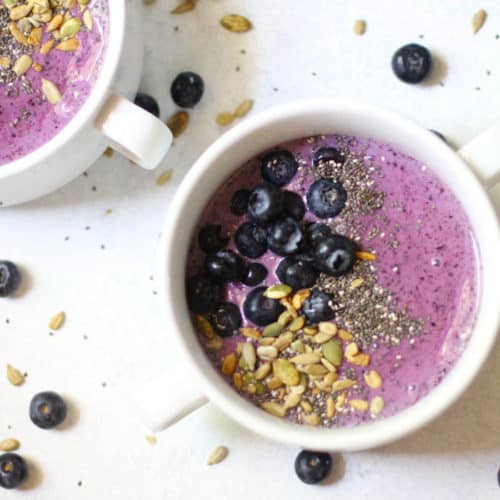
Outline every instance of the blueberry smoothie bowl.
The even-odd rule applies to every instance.
[[[211,364],[233,389],[248,401],[276,417],[298,424],[328,428],[350,427],[393,416],[415,404],[442,381],[464,351],[474,327],[479,305],[481,270],[479,253],[471,225],[458,199],[427,165],[390,145],[365,138],[342,135],[314,135],[276,145],[244,163],[215,192],[201,214],[191,239],[186,268],[186,298],[198,339]]]

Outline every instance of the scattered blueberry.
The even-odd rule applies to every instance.
[[[156,100],[151,96],[147,94],[143,93],[137,93],[134,102],[136,105],[147,111],[157,117],[161,116],[160,115],[160,111],[159,106]]]
[[[297,162],[294,156],[291,152],[284,150],[279,150],[268,153],[262,160],[261,165],[261,174],[263,179],[277,186],[281,187],[289,183],[296,173],[298,166]]]
[[[355,260],[356,245],[352,240],[340,235],[333,235],[317,243],[315,247],[313,253],[316,265],[320,271],[335,277],[340,276],[351,270]]]
[[[236,191],[233,196],[231,201],[230,208],[231,212],[235,215],[240,216],[244,215],[247,211],[248,207],[248,202],[251,192],[246,189],[241,189]]]
[[[332,457],[327,453],[303,450],[297,455],[295,462],[295,471],[300,480],[307,484],[316,484],[321,482],[327,478],[331,472],[332,468]]]
[[[268,274],[267,268],[263,265],[259,263],[254,262],[249,264],[246,268],[242,279],[242,283],[248,286],[255,286],[265,280]]]
[[[215,253],[207,255],[205,262],[205,268],[208,274],[217,279],[224,281],[240,281],[243,275],[244,269],[244,263],[240,256],[231,250],[223,249]]]
[[[313,158],[313,164],[316,168],[320,163],[333,161],[337,164],[342,165],[345,161],[345,157],[343,153],[339,149],[332,147],[324,147],[319,149],[314,153]]]
[[[267,250],[267,237],[265,229],[252,222],[245,222],[239,226],[234,237],[236,247],[241,254],[250,258],[257,258],[264,254]]]
[[[234,303],[228,302],[223,302],[216,307],[214,311],[210,315],[210,322],[220,337],[229,337],[235,334],[235,332],[241,327],[242,320],[239,308]]]
[[[281,313],[284,311],[284,306],[282,306],[278,300],[266,298],[263,294],[268,287],[262,286],[254,289],[246,296],[243,307],[244,314],[252,322],[259,326],[265,326],[276,321]]]
[[[0,487],[7,489],[14,489],[23,483],[26,479],[28,475],[28,469],[25,461],[22,457],[15,453],[7,453],[0,455]]]
[[[304,302],[302,308],[303,313],[310,323],[316,323],[331,320],[334,316],[334,311],[332,310],[333,298],[332,296],[318,289],[314,289],[311,294]]]
[[[401,47],[394,53],[392,60],[392,69],[397,77],[404,82],[409,83],[418,83],[425,79],[430,72],[432,65],[432,57],[428,49],[418,44],[412,43]]]
[[[275,220],[282,214],[284,206],[284,193],[278,188],[270,184],[261,184],[254,189],[251,193],[248,202],[248,213],[251,218],[260,224],[266,224]]]
[[[278,220],[268,227],[267,238],[268,248],[276,254],[282,256],[290,255],[298,252],[303,248],[305,240],[301,229],[297,221],[289,217],[287,218]]]
[[[446,138],[443,134],[438,131],[433,129],[428,129],[444,142],[447,143],[448,143],[447,139]]]
[[[347,193],[341,184],[329,179],[320,179],[312,184],[307,194],[307,203],[310,210],[312,212],[318,217],[323,219],[333,217],[340,213],[344,207],[347,199]]]
[[[222,226],[218,224],[210,224],[202,227],[199,233],[198,237],[198,241],[201,249],[206,253],[213,253],[223,248],[228,244],[229,238],[221,235]]]
[[[306,212],[306,208],[301,196],[295,192],[289,191],[284,191],[284,210],[287,215],[298,221],[302,220]]]
[[[311,223],[306,226],[305,230],[307,243],[313,248],[321,241],[331,236],[332,232],[331,228],[327,225],[323,223]]]
[[[43,429],[50,429],[60,424],[65,420],[67,413],[67,409],[65,401],[56,392],[47,391],[36,394],[31,401],[29,411],[29,415],[32,422],[37,426]]]
[[[171,97],[178,106],[186,108],[191,108],[197,104],[201,99],[204,92],[204,83],[202,79],[198,74],[191,72],[182,72],[175,78],[171,86]]]
[[[187,300],[189,309],[193,312],[199,314],[203,314],[214,310],[218,303],[220,303],[222,295],[222,289],[220,284],[212,278],[200,275],[195,275],[188,279],[187,284]]]
[[[310,288],[314,285],[318,277],[318,272],[315,268],[312,263],[295,256],[290,256],[283,259],[279,264],[276,270],[276,274],[280,281],[296,289]]]
[[[6,297],[12,294],[16,291],[19,286],[21,282],[21,275],[19,270],[15,264],[9,261],[0,261],[0,297]]]

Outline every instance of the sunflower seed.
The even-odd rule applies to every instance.
[[[71,51],[75,51],[79,46],[79,42],[77,38],[69,38],[61,42],[55,47],[57,50],[66,52]]]
[[[156,180],[156,185],[158,186],[162,186],[166,184],[171,180],[173,173],[172,169],[168,169],[159,176]]]
[[[204,316],[200,315],[196,315],[194,318],[194,322],[196,330],[204,335],[207,339],[212,339],[216,336],[213,328],[211,324]]]
[[[220,337],[216,336],[214,338],[207,341],[205,345],[208,350],[212,352],[213,352],[217,351],[221,349],[223,345],[223,341]]]
[[[270,401],[266,402],[261,403],[261,407],[266,411],[272,415],[275,416],[280,417],[284,417],[286,413],[286,409],[281,405],[277,403]]]
[[[332,386],[332,391],[335,392],[343,390],[351,387],[355,385],[356,381],[348,379],[341,379],[343,380],[338,380],[333,383]]]
[[[320,376],[324,375],[328,373],[328,371],[323,365],[319,364],[309,364],[304,366],[301,370],[302,371],[307,374],[313,376]]]
[[[44,55],[48,54],[52,49],[54,45],[55,42],[54,39],[49,39],[42,45],[40,49],[40,53]]]
[[[64,312],[59,312],[52,317],[49,322],[48,325],[51,330],[58,330],[64,325],[66,316]]]
[[[309,425],[316,426],[320,424],[320,418],[318,414],[313,412],[314,413],[306,414],[302,414],[302,418],[303,422]]]
[[[226,126],[231,124],[234,120],[234,114],[232,113],[227,112],[223,112],[216,115],[216,123],[220,126]]]
[[[328,397],[326,400],[326,415],[328,418],[332,418],[335,414],[335,409],[334,402],[332,396],[328,396]]]
[[[268,345],[270,346],[259,346],[257,349],[257,355],[262,359],[266,360],[270,360],[275,359],[278,355],[278,351],[275,346]]]
[[[281,352],[288,348],[292,342],[293,338],[293,333],[289,332],[287,332],[278,337],[272,345],[278,349]]]
[[[176,138],[182,134],[187,128],[189,123],[189,114],[184,111],[179,111],[173,115],[168,119],[166,123],[168,127],[171,131],[174,138]]]
[[[263,363],[257,369],[254,374],[255,379],[257,380],[261,380],[267,377],[271,371],[271,364],[269,363]]]
[[[32,64],[32,59],[29,55],[25,54],[24,54],[17,59],[12,69],[16,74],[18,77],[25,74],[30,68]]]
[[[157,438],[155,436],[151,435],[146,435],[145,438],[148,443],[152,445],[155,445],[157,442]]]
[[[0,441],[0,451],[9,452],[17,450],[20,446],[19,440],[11,438],[9,438],[4,440]]]
[[[472,19],[472,30],[475,35],[482,27],[483,26],[486,19],[487,15],[486,11],[483,9],[481,9],[475,13]]]
[[[364,374],[364,378],[365,382],[369,387],[374,389],[379,388],[382,384],[382,378],[378,372],[374,370],[369,370],[368,372]]]
[[[212,465],[217,464],[223,461],[227,456],[229,451],[227,447],[223,446],[218,446],[212,451],[208,457],[207,462],[208,465]]]
[[[185,13],[190,11],[194,9],[196,4],[194,0],[185,0],[185,1],[176,6],[170,13],[176,15]]]
[[[226,29],[232,32],[241,33],[249,31],[252,27],[251,23],[246,17],[239,15],[234,14],[230,15],[226,15],[220,20],[220,24]]]
[[[249,338],[258,339],[261,335],[259,331],[253,328],[245,327],[241,327],[240,330],[241,335],[242,335]]]
[[[222,364],[221,370],[221,374],[228,376],[233,374],[236,368],[237,363],[237,359],[235,353],[231,353],[224,357]]]
[[[57,14],[57,15],[53,17],[49,23],[48,23],[46,28],[48,32],[52,32],[60,28],[60,27],[64,21],[64,16],[61,14]]]
[[[234,116],[240,118],[244,117],[248,112],[252,109],[254,101],[250,99],[251,100],[245,100],[240,103],[236,108],[234,112]]]
[[[297,364],[307,365],[308,364],[315,364],[319,362],[322,356],[318,353],[311,353],[313,352],[309,353],[300,354],[291,358],[290,361]]]
[[[23,384],[25,380],[24,376],[19,370],[8,364],[7,367],[7,378],[10,383],[15,386],[19,386]]]
[[[13,21],[17,21],[28,16],[32,10],[33,6],[32,2],[27,4],[21,5],[15,7],[10,10],[10,19]]]
[[[359,36],[363,35],[366,31],[366,21],[357,19],[354,24],[353,29],[354,34],[358,35]]]
[[[383,398],[379,396],[376,396],[371,400],[370,405],[370,413],[374,415],[377,415],[383,410],[385,403]]]
[[[244,359],[250,371],[254,371],[257,359],[255,349],[252,343],[248,342],[245,342],[242,347],[242,356]]]
[[[354,399],[349,401],[349,405],[353,408],[355,409],[363,412],[368,410],[369,405],[367,401],[358,399]]]
[[[300,403],[301,398],[301,394],[295,393],[290,393],[285,399],[284,404],[284,408],[287,409],[295,407]]]
[[[83,14],[83,15],[82,19],[85,26],[89,31],[92,31],[93,27],[93,19],[91,11],[87,9]]]

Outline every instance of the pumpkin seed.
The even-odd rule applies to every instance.
[[[285,385],[298,385],[300,381],[300,377],[299,373],[293,364],[287,360],[283,359],[278,359],[273,362],[273,371],[274,375],[280,379]]]
[[[383,398],[379,396],[376,396],[371,400],[370,405],[370,413],[374,415],[378,415],[383,410],[385,403]]]
[[[230,15],[226,15],[220,20],[220,24],[226,29],[232,32],[241,33],[249,31],[252,27],[251,23],[246,17],[239,15],[234,14]]]
[[[156,185],[158,186],[162,186],[169,182],[171,180],[173,173],[172,169],[168,169],[159,176],[156,180]]]
[[[242,347],[242,356],[246,363],[248,367],[251,371],[254,371],[257,359],[255,349],[253,344],[249,342],[245,342]]]
[[[323,344],[321,348],[322,353],[326,360],[336,366],[340,366],[342,362],[342,348],[340,344],[337,340],[330,340]]]
[[[236,368],[237,360],[236,355],[233,353],[229,353],[223,360],[221,370],[222,374],[228,376],[233,374]]]
[[[369,405],[367,401],[358,399],[354,399],[349,401],[349,405],[356,410],[364,412],[368,410]]]
[[[280,417],[284,417],[286,413],[286,409],[281,405],[277,403],[270,401],[266,402],[261,403],[261,407],[266,411],[272,415],[275,416]]]
[[[245,100],[240,103],[236,108],[234,112],[234,116],[240,118],[244,117],[248,112],[252,109],[254,101],[250,99],[249,100]]]
[[[0,442],[0,451],[7,452],[15,451],[16,450],[20,447],[20,443],[17,439],[9,438],[1,441]]]
[[[225,112],[223,112],[216,115],[216,123],[220,126],[225,126],[229,125],[233,122],[235,117],[233,113]]]
[[[351,387],[355,385],[356,381],[348,379],[341,379],[343,380],[338,380],[333,383],[332,386],[332,391],[335,392],[343,390]]]
[[[265,327],[262,333],[263,337],[275,337],[279,336],[282,332],[283,331],[283,327],[279,322],[275,322],[270,324]]]
[[[204,335],[208,339],[213,339],[215,335],[214,329],[211,324],[204,316],[200,315],[196,315],[194,318],[194,322],[196,330],[200,333]]]
[[[472,19],[472,30],[475,35],[482,27],[483,26],[486,19],[487,15],[486,11],[483,9],[481,9],[475,13]]]
[[[176,15],[185,13],[190,11],[194,9],[196,5],[194,0],[185,0],[174,8],[170,13]]]
[[[168,119],[166,123],[168,127],[171,131],[174,138],[176,138],[182,134],[187,128],[189,123],[189,114],[185,111],[179,111],[173,115]]]
[[[19,386],[23,384],[25,380],[24,376],[19,370],[8,364],[7,367],[7,378],[10,383],[15,386]]]
[[[378,372],[374,370],[369,370],[368,372],[364,374],[364,378],[365,382],[369,387],[374,389],[379,388],[382,384],[382,378]]]
[[[302,329],[305,323],[305,318],[301,316],[297,316],[299,317],[294,318],[290,324],[289,323],[288,329],[293,332],[296,332]]]
[[[79,18],[74,17],[67,20],[61,25],[60,32],[62,38],[70,38],[75,36],[80,30],[82,22]]]
[[[257,349],[257,355],[262,359],[266,360],[270,360],[275,359],[278,355],[278,351],[275,346],[268,345],[270,346],[259,346]]]
[[[66,316],[65,317],[65,313],[61,311],[53,316],[50,320],[48,324],[49,328],[52,330],[58,330],[64,325]]]
[[[19,57],[14,64],[13,68],[12,69],[16,74],[18,77],[25,74],[30,68],[32,64],[32,59],[29,55],[25,54]]]
[[[274,299],[279,299],[287,297],[292,292],[292,288],[290,286],[283,284],[277,284],[271,286],[264,291],[263,296],[267,298]]]
[[[261,364],[254,373],[254,376],[256,380],[261,380],[267,377],[271,371],[271,364],[267,362],[262,364]]]
[[[208,457],[207,462],[208,465],[212,465],[217,464],[223,461],[227,456],[229,451],[227,447],[223,446],[218,446],[212,451]]]
[[[290,360],[292,363],[304,365],[311,364],[315,364],[320,362],[321,356],[319,353],[314,353],[310,352],[312,353],[306,353],[297,355],[291,358]]]
[[[353,27],[353,31],[355,35],[362,36],[366,31],[366,21],[357,19],[359,20],[356,20]]]

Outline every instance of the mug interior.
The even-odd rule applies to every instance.
[[[165,281],[165,311],[171,324],[176,324],[175,333],[207,396],[226,413],[247,427],[269,438],[308,448],[331,450],[354,450],[370,448],[396,439],[423,425],[446,409],[461,393],[473,379],[492,347],[500,319],[500,313],[494,285],[500,278],[500,262],[497,257],[500,250],[500,233],[495,213],[488,198],[480,184],[458,155],[433,134],[399,115],[374,107],[352,103],[325,100],[301,102],[272,109],[244,122],[224,135],[201,156],[186,177],[177,193],[166,222],[160,258],[160,265]],[[194,333],[185,299],[185,268],[188,249],[194,228],[205,206],[213,194],[228,177],[246,161],[262,151],[285,141],[320,134],[343,134],[371,138],[379,142],[387,143],[431,166],[433,171],[454,192],[468,216],[480,250],[482,267],[479,304],[474,331],[465,350],[443,381],[415,404],[388,418],[350,428],[314,428],[285,421],[269,415],[244,399],[224,381],[210,363]]]
[[[106,99],[113,80],[121,57],[123,40],[125,32],[125,0],[108,0],[109,28],[107,46],[100,72],[88,97],[82,106],[64,128],[46,143],[24,156],[12,162],[0,166],[0,179],[15,175],[29,168],[34,165],[42,162],[52,155],[72,138],[85,126],[94,119]]]

